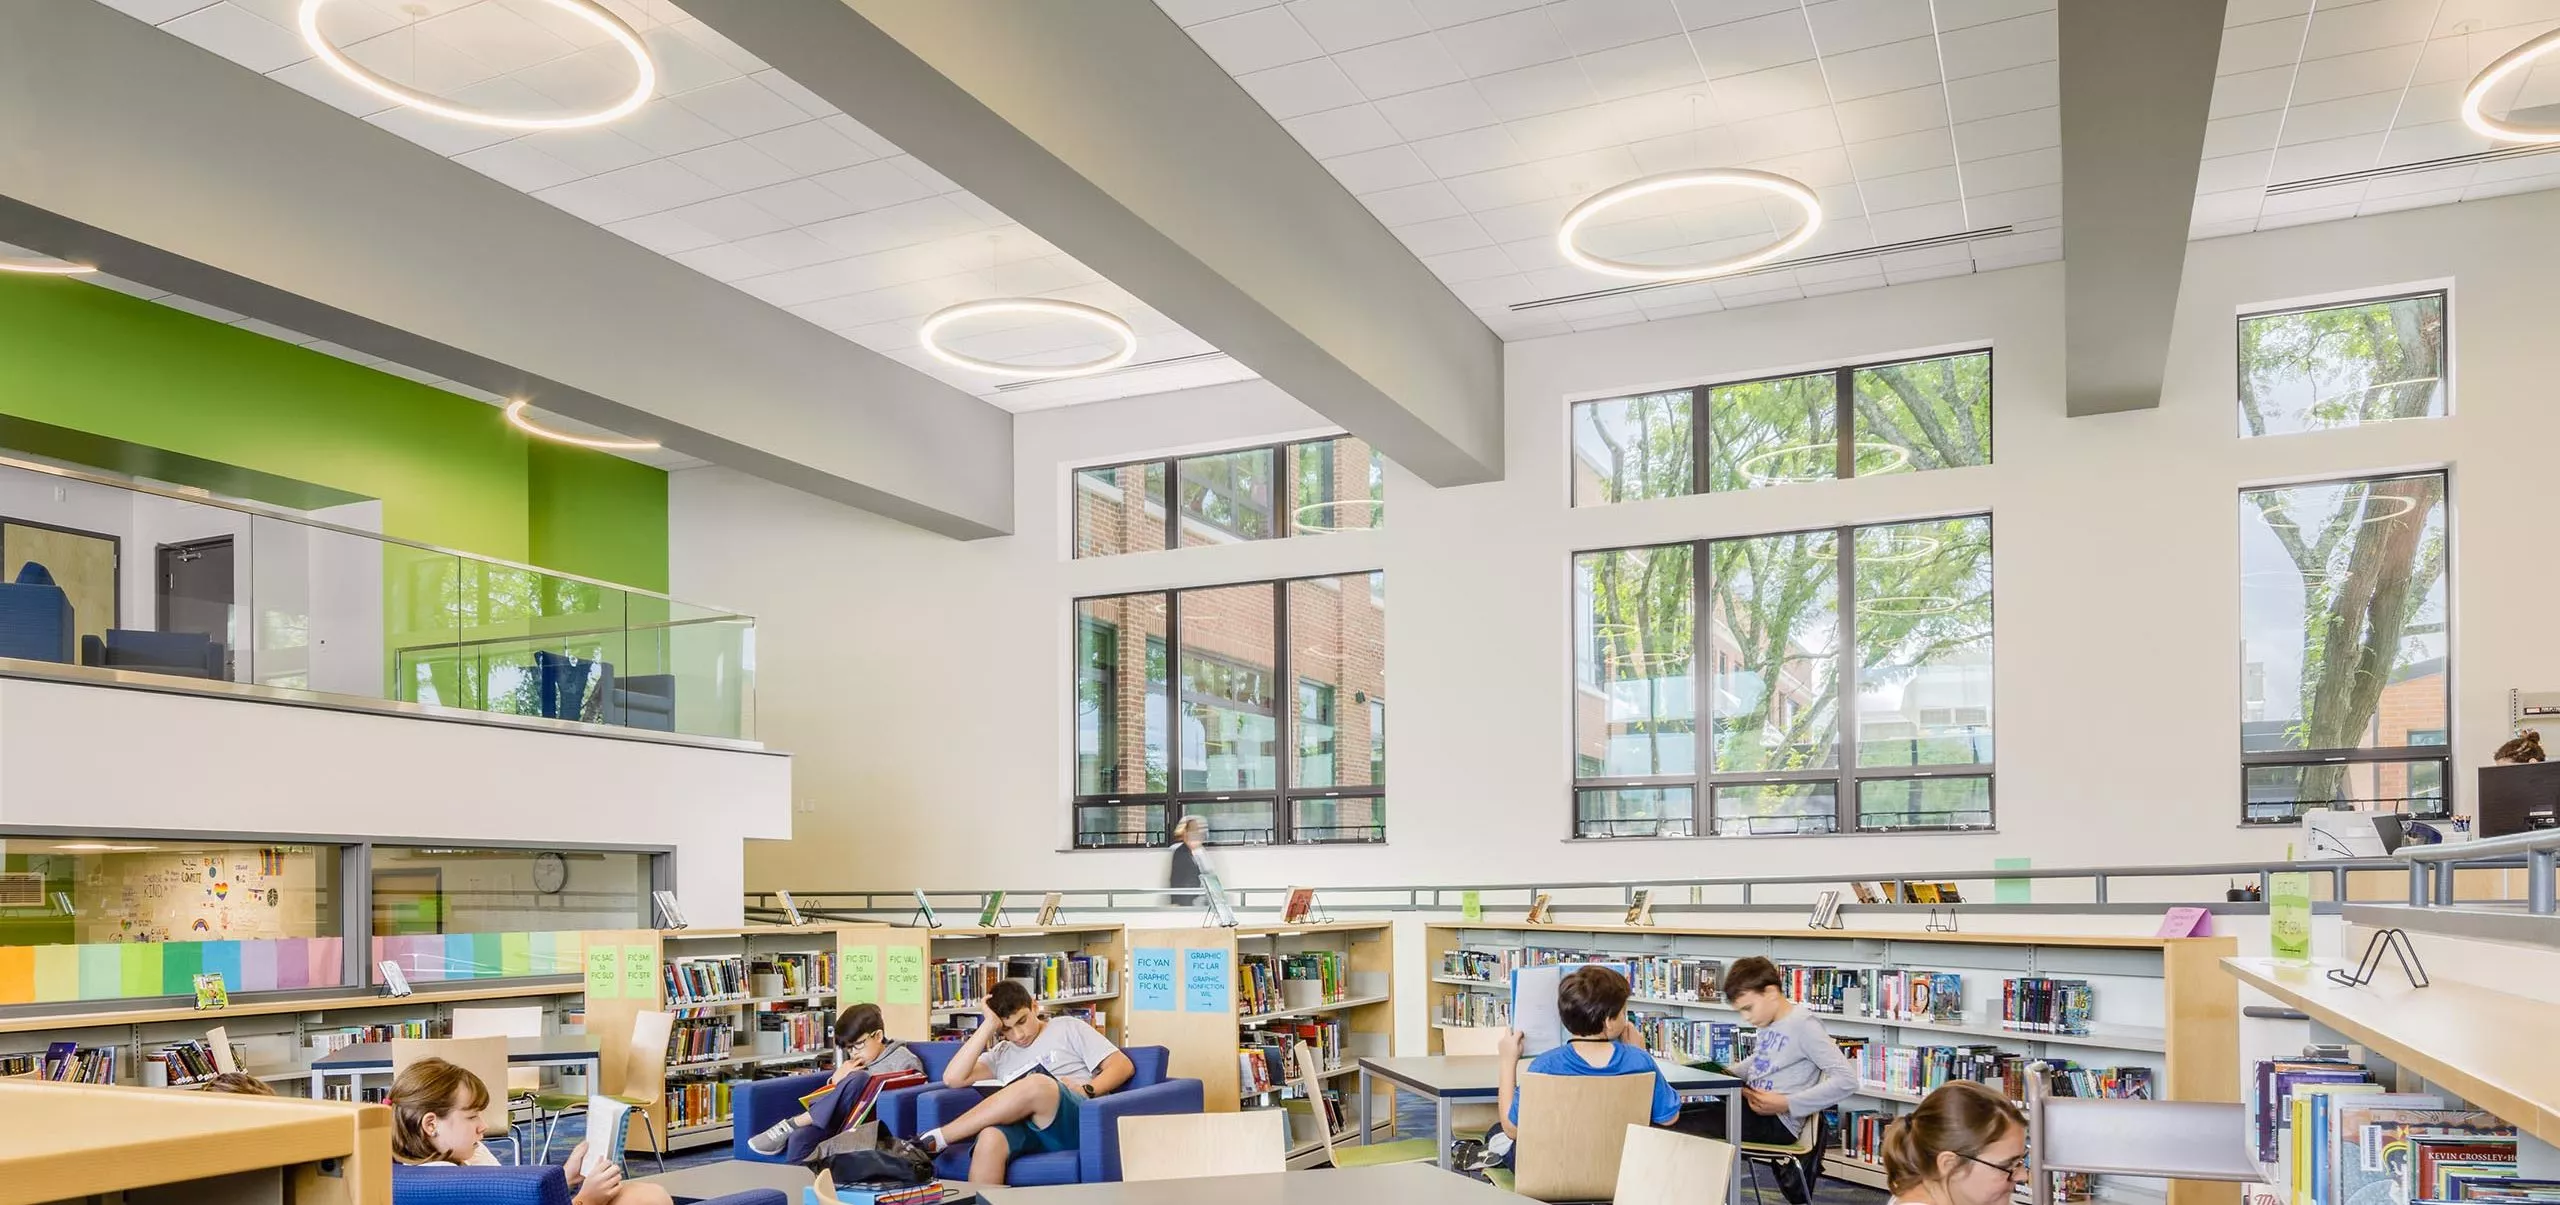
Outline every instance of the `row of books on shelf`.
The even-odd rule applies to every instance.
[[[665,998],[670,1005],[712,1003],[749,997],[748,964],[744,956],[694,956],[668,960],[661,968]]]
[[[1822,965],[1785,965],[1780,967],[1784,994],[1818,1012],[1865,1019],[1959,1024],[1963,1016],[1963,975],[1951,972],[1910,970],[1901,968],[1850,968]]]
[[[1781,965],[1782,989],[1790,998],[1821,1013],[1862,1019],[1955,1025],[1965,1022],[1964,976],[1958,972],[1814,965]],[[1601,960],[1628,968],[1632,993],[1640,998],[1721,1002],[1724,961],[1675,955],[1610,955],[1532,947],[1519,950],[1457,950],[1443,953],[1442,976],[1500,984],[1516,966]],[[2002,1024],[2020,1032],[2083,1035],[2089,1033],[2095,993],[2088,981],[2040,977],[2011,977],[2002,982]]]
[[[1524,966],[1567,965],[1595,962],[1625,963],[1641,956],[1614,957],[1574,948],[1528,946],[1491,949],[1470,948],[1444,952],[1440,974],[1445,977],[1460,978],[1496,983],[1508,983],[1511,972]]]
[[[984,958],[935,960],[930,969],[929,984],[934,1008],[978,1007],[1000,981],[1009,980],[1020,982],[1039,1000],[1098,995],[1112,993],[1113,973],[1108,957],[1075,953],[1048,953]]]
[[[1237,986],[1237,1011],[1246,1015],[1264,1014],[1347,998],[1350,968],[1348,955],[1340,951],[1305,951],[1278,955],[1244,955],[1238,961]],[[1292,993],[1289,984],[1301,985]]]
[[[935,1015],[928,1031],[932,1041],[965,1039],[976,1032],[983,1019],[977,1012],[949,1011]],[[1049,1017],[1071,1017],[1082,1021],[1098,1031],[1107,1032],[1109,1010],[1087,1005],[1045,1007],[1042,1012]]]
[[[116,1083],[117,1052],[115,1047],[81,1047],[77,1042],[51,1042],[45,1051],[0,1055],[0,1078],[29,1076],[47,1080],[97,1084]]]
[[[1952,1080],[1972,1080],[1992,1085],[2013,1101],[2024,1101],[2032,1057],[1986,1045],[1949,1046],[1945,1045],[1910,1046],[1885,1044],[1858,1038],[1835,1038],[1857,1067],[1863,1084],[1898,1093],[1923,1095]],[[2087,1069],[2072,1063],[2048,1061],[2050,1089],[2058,1095],[2128,1099],[2156,1099],[2157,1085],[2154,1070],[2146,1066],[2135,1065]]]
[[[2003,981],[2002,1018],[2003,1027],[2026,1032],[2072,1035],[2088,1035],[2095,994],[2087,981],[2034,977],[2016,977]]]
[[[833,991],[836,983],[836,952],[824,951],[758,954],[750,966],[750,988],[756,996],[792,996]]]
[[[1340,1070],[1344,1065],[1346,1024],[1338,1018],[1323,1018],[1303,1022],[1242,1030],[1239,1042],[1239,1078],[1243,1093],[1256,1094],[1283,1088],[1296,1073],[1292,1062],[1294,1046],[1302,1043],[1310,1049],[1321,1072]]]
[[[1757,1031],[1750,1025],[1630,1011],[1629,1020],[1636,1025],[1644,1045],[1660,1057],[1675,1062],[1692,1064],[1710,1061],[1730,1066],[1751,1049]]]
[[[170,1086],[184,1086],[210,1079],[221,1071],[215,1052],[209,1041],[199,1039],[166,1046],[145,1056],[148,1062],[157,1064],[165,1070],[165,1082]],[[236,1046],[227,1055],[236,1067],[240,1065]]]
[[[307,1035],[307,1044],[316,1057],[322,1057],[351,1045],[390,1041],[396,1038],[439,1038],[451,1036],[449,1023],[438,1019],[421,1019],[402,1022],[345,1026],[330,1031],[312,1032]]]
[[[770,1054],[815,1050],[828,1046],[832,1040],[832,1018],[819,1011],[798,1010],[755,1013],[756,1049],[759,1053]]]
[[[2517,1128],[2485,1112],[2463,1108],[2438,1094],[2390,1092],[2369,1067],[2333,1049],[2300,1057],[2257,1061],[2250,1079],[2247,1107],[2259,1159],[2276,1167],[2275,1181],[2293,1205],[2334,1202],[2367,1205],[2462,1201],[2560,1202],[2560,1181],[2519,1176]]]
[[[1434,1023],[1444,1027],[1486,1027],[1507,1028],[1510,1024],[1509,997],[1481,991],[1461,991],[1443,995],[1435,1010]]]
[[[670,1128],[684,1128],[716,1124],[728,1121],[732,1118],[732,1080],[675,1081],[668,1085],[666,1097]]]
[[[732,1057],[736,1032],[734,1024],[726,1018],[711,1019],[682,1019],[675,1022],[670,1032],[668,1054],[669,1065],[720,1061]]]

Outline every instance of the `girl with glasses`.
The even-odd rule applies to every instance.
[[[1882,1152],[1894,1205],[2004,1205],[2027,1176],[2025,1119],[2017,1107],[1987,1086],[1974,1081],[1952,1081],[1931,1092],[1912,1113],[1893,1122],[1885,1132]]]

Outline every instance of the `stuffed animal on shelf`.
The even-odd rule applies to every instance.
[[[2528,729],[2498,748],[2493,757],[2495,764],[2506,765],[2544,762],[2545,757],[2538,731]]]

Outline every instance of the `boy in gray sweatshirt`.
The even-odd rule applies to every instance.
[[[1724,984],[1727,1000],[1758,1031],[1755,1047],[1731,1072],[1746,1081],[1741,1142],[1788,1146],[1829,1107],[1850,1097],[1858,1090],[1858,1073],[1811,1010],[1800,1007],[1785,995],[1780,969],[1766,957],[1741,958],[1725,969]],[[1683,1110],[1677,1129],[1723,1138],[1724,1110],[1720,1104]],[[1781,1190],[1790,1202],[1803,1203],[1822,1154],[1817,1146],[1812,1156],[1779,1177]]]

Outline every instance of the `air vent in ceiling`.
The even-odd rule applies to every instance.
[[[1005,382],[996,386],[996,392],[1008,393],[1066,382],[1091,380],[1120,376],[1152,369],[1227,359],[1226,352],[1209,351],[1127,364],[1109,370],[1070,377],[1056,377]]]
[[[2524,144],[2412,163],[2386,166],[2339,174],[2276,183],[2266,188],[2266,196],[2277,196],[2381,179],[2484,164],[2560,151],[2560,144]]]
[[[2004,225],[1773,262],[1748,269],[1711,278],[1693,278],[1643,283],[1515,303],[1508,307],[1514,313],[1699,284],[1708,279],[1724,281],[1812,266],[1834,264],[1997,237],[2014,233],[2013,226]]]

